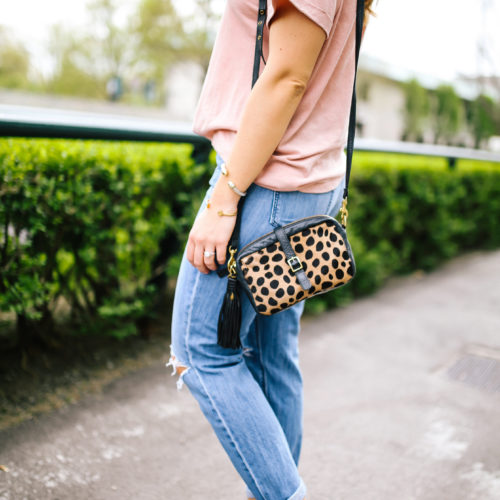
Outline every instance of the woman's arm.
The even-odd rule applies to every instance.
[[[227,180],[231,179],[240,190],[245,191],[261,171],[281,140],[302,97],[326,37],[325,31],[292,5],[289,0],[278,0],[275,13],[269,28],[269,53],[266,65],[254,86],[245,105],[230,157],[225,159],[228,165],[229,177],[221,176],[215,186],[211,198],[211,205],[214,209],[206,209],[197,220],[190,232],[187,249],[187,258],[196,267],[204,273],[217,268],[213,257],[207,258],[203,256],[204,250],[216,250],[217,260],[222,265],[226,258],[226,248],[235,223],[235,217],[221,217],[217,215],[217,209],[232,210],[236,208],[239,198],[227,185]]]

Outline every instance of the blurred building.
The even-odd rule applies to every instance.
[[[200,65],[193,62],[186,61],[178,63],[172,67],[168,74],[165,84],[166,92],[166,111],[170,119],[182,121],[192,121],[203,81],[203,71]]]
[[[388,140],[402,140],[404,128],[404,115],[405,95],[403,87],[403,83],[413,78],[417,79],[422,86],[430,91],[435,90],[440,84],[448,84],[452,86],[459,97],[466,101],[470,101],[476,98],[482,91],[496,100],[500,100],[500,77],[477,78],[467,77],[458,78],[454,81],[446,81],[428,74],[421,73],[398,66],[392,65],[375,57],[362,53],[359,60],[357,80],[357,133],[361,137],[367,137]],[[459,133],[456,141],[468,146],[473,146],[473,140],[469,132],[465,129]],[[433,142],[433,134],[430,128],[423,133],[425,142]],[[496,149],[494,145],[498,143],[498,138],[491,138],[491,149]]]

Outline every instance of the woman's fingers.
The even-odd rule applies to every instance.
[[[186,248],[186,257],[189,262],[201,272],[206,274],[210,271],[217,271],[217,264],[224,265],[226,261],[227,249],[228,242],[234,228],[235,220],[221,220],[217,217],[213,220],[214,215],[210,214],[205,211],[195,222],[190,232]]]
[[[204,243],[198,240],[192,231],[189,235],[187,244],[186,249],[186,257],[189,262],[201,272],[208,273],[209,271],[204,262]]]
[[[208,249],[211,247],[206,246],[204,252],[204,262],[205,264],[210,270],[215,271],[217,268],[215,261],[215,250],[211,249]]]
[[[218,264],[222,265],[226,262],[227,244],[228,243],[217,243],[216,250],[216,257]]]
[[[204,247],[199,243],[197,243],[194,252],[193,265],[203,273],[206,274],[210,271],[209,270],[206,266],[204,260]]]
[[[195,245],[192,239],[191,235],[189,235],[189,236],[186,249],[186,257],[189,262],[193,265],[194,265],[194,253]]]
[[[198,241],[191,235],[190,235],[187,243],[186,256],[189,262],[203,273],[207,273],[211,270],[215,271],[217,267],[215,260],[216,251],[214,248],[214,243]],[[220,247],[220,252],[225,252],[225,247]],[[225,263],[223,259],[221,263]],[[205,252],[209,252],[206,255]]]

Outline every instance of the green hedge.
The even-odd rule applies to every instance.
[[[13,311],[17,314],[21,334],[25,331],[44,332],[54,327],[54,310],[58,317],[67,317],[77,331],[101,330],[121,337],[136,332],[136,324],[131,320],[140,318],[151,307],[154,297],[150,283],[162,282],[162,270],[173,276],[177,271],[181,250],[195,210],[199,204],[210,172],[210,165],[194,165],[190,157],[192,146],[143,143],[53,140],[2,139],[0,143],[0,224],[2,228],[0,248],[0,311]]]
[[[409,273],[418,270],[429,271],[444,261],[463,252],[476,249],[492,249],[500,246],[500,164],[459,160],[455,168],[450,169],[445,159],[393,154],[354,153],[353,170],[349,191],[347,235],[352,246],[357,266],[356,276],[351,283],[333,292],[308,301],[306,310],[317,312],[346,302],[357,296],[372,292],[382,284],[392,275]]]
[[[213,151],[208,164],[196,165],[190,157],[192,146],[142,143],[26,139],[1,139],[0,146],[0,308],[5,318],[16,316],[19,333],[50,334],[55,328],[54,318],[64,318],[74,332],[95,331],[121,336],[137,333],[138,320],[151,313],[159,289],[164,289],[168,278],[175,280],[182,252],[192,220],[202,198],[214,163]],[[431,269],[444,260],[469,249],[492,248],[500,245],[500,171],[498,165],[460,161],[455,169],[449,170],[444,160],[395,155],[355,153],[349,201],[348,234],[357,263],[357,275],[349,285],[307,302],[307,311],[316,312],[373,291],[392,274]]]

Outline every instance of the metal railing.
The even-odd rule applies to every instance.
[[[192,132],[190,123],[121,115],[106,114],[26,106],[0,104],[0,136],[112,140],[164,142],[193,144],[194,148],[192,155],[195,160],[202,161],[206,159],[211,149],[211,144],[207,139]],[[446,158],[450,167],[455,167],[458,159],[466,159],[496,162],[500,163],[500,153],[457,147],[373,139],[355,138],[355,147],[357,151],[396,153]]]
[[[8,137],[25,137],[83,139],[125,141],[136,141],[182,143],[188,143],[194,146],[192,156],[197,161],[205,161],[211,149],[211,143],[205,138],[192,132],[190,123],[138,117],[132,116],[107,114],[26,106],[0,104],[0,136]]]

